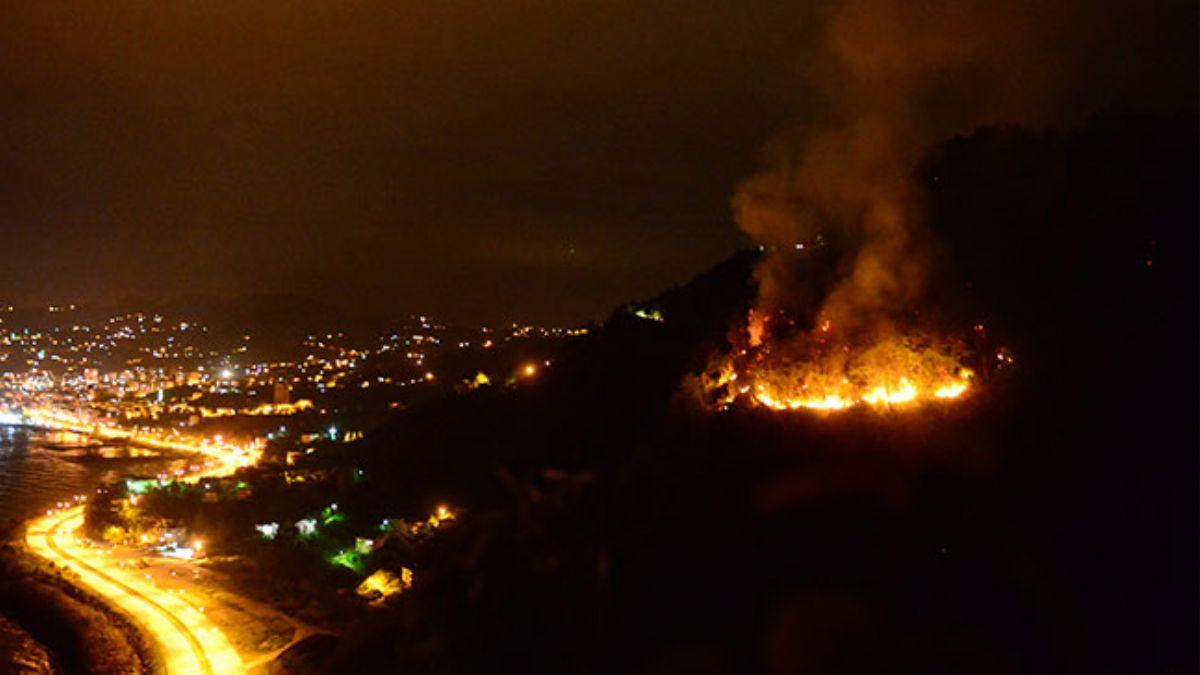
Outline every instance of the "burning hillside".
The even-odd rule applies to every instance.
[[[821,112],[777,138],[765,149],[763,170],[739,186],[732,202],[738,226],[767,252],[756,272],[759,295],[744,327],[734,327],[730,352],[718,356],[706,383],[709,399],[721,408],[742,397],[774,410],[809,409],[831,411],[863,406],[886,409],[961,399],[977,387],[964,345],[929,327],[923,318],[937,312],[927,293],[932,278],[940,276],[937,249],[925,225],[927,192],[912,179],[924,150],[938,140],[1001,115],[1022,117],[1038,93],[1019,87],[1030,99],[1006,94],[1014,66],[1001,26],[1020,19],[983,3],[935,2],[918,11],[892,0],[863,0],[829,8],[821,51],[804,84],[823,102]],[[988,91],[956,86],[968,75],[993,79],[996,86]]]
[[[711,405],[722,410],[740,399],[777,411],[805,409],[823,411],[838,411],[860,406],[884,409],[913,406],[931,402],[946,403],[969,395],[974,382],[974,372],[965,366],[969,354],[960,342],[940,339],[927,332],[886,330],[854,340],[840,334],[828,320],[821,321],[816,329],[789,338],[762,340],[753,311],[746,331],[734,331],[735,350],[716,359],[705,384]]]

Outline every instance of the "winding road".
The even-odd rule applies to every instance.
[[[83,507],[77,506],[61,511],[54,511],[29,523],[25,542],[34,553],[76,573],[83,584],[126,612],[159,643],[166,671],[170,673],[207,675],[244,672],[244,667],[239,654],[226,637],[201,611],[179,595],[160,587],[134,571],[113,562],[105,549],[86,545],[75,535],[83,522]]]

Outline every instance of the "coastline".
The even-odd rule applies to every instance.
[[[83,672],[169,672],[234,673],[248,668],[242,654],[258,667],[310,632],[291,621],[282,642],[264,651],[258,644],[244,645],[249,623],[262,623],[268,614],[279,614],[261,607],[250,613],[243,601],[234,602],[207,589],[194,586],[186,592],[177,586],[186,581],[152,559],[148,569],[132,570],[129,560],[140,560],[139,567],[146,567],[142,552],[124,547],[99,546],[76,535],[84,520],[78,497],[65,501],[13,528],[6,547],[17,568],[43,570],[40,574],[22,573],[32,588],[46,596],[48,605],[60,610],[53,618],[32,617],[55,628],[28,632],[58,638],[67,635],[93,637],[88,625],[102,626],[104,630],[116,630],[102,652],[110,660],[104,663],[73,647],[72,640],[44,643],[55,649],[65,649],[76,662],[89,661]],[[186,467],[172,471],[175,480],[194,481],[205,477],[225,475],[256,462],[261,446],[258,440],[242,446],[173,434],[157,435],[110,426],[87,425],[61,411],[40,411],[41,424],[23,426],[40,430],[74,432],[105,443],[112,440],[161,452],[184,453],[190,458]],[[85,598],[83,606],[52,600],[64,596],[74,599]],[[22,626],[30,619],[19,612],[8,613]],[[97,614],[113,618],[108,621],[96,621]],[[0,611],[10,603],[0,596]],[[149,573],[166,573],[163,579]]]
[[[110,673],[162,673],[161,659],[151,640],[136,626],[131,618],[91,592],[67,571],[40,559],[14,538],[24,534],[24,527],[6,534],[5,541],[0,547],[0,613],[27,634],[45,651],[51,664],[65,672]]]
[[[19,672],[39,672],[38,667],[45,666],[45,672],[144,673],[163,672],[152,640],[137,627],[131,618],[91,591],[70,572],[35,555],[25,543],[27,526],[41,511],[35,498],[20,515],[12,515],[0,528],[0,626],[5,627],[9,639],[0,644],[0,671],[10,665]],[[155,450],[155,456],[141,457],[68,456],[72,448],[60,444],[31,442],[32,446],[64,462],[118,470],[131,464],[154,462],[169,463],[187,459],[184,455],[168,450]],[[3,426],[32,435],[60,431],[51,427],[23,423],[13,424],[7,420]],[[98,447],[134,447],[128,442],[109,442],[86,434],[89,443],[79,448],[86,450]],[[54,499],[69,499],[68,491],[89,491],[95,486],[73,488],[63,487],[64,493]],[[17,493],[17,497],[28,500],[30,496]],[[14,461],[29,461],[24,456]],[[90,474],[83,480],[96,478]]]

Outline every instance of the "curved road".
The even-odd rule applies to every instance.
[[[26,543],[34,553],[76,573],[84,584],[131,615],[160,645],[168,673],[212,675],[243,672],[244,668],[241,658],[223,633],[199,611],[179,596],[114,563],[106,550],[82,545],[75,533],[83,524],[83,507],[78,506],[62,511],[53,511],[31,522],[26,533]]]

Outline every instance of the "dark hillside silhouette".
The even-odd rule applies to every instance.
[[[1197,118],[1110,114],[1078,130],[983,129],[932,149],[917,178],[927,187],[930,221],[956,281],[935,299],[963,322],[983,321],[991,344],[1011,347],[1017,364],[968,401],[945,410],[884,415],[858,411],[825,419],[739,408],[723,414],[700,413],[679,392],[686,375],[698,372],[751,301],[754,253],[742,254],[683,287],[643,304],[661,309],[661,324],[621,311],[590,335],[564,349],[541,381],[507,390],[481,390],[412,408],[334,461],[359,462],[378,476],[376,500],[415,512],[443,499],[461,506],[465,515],[414,562],[419,581],[413,592],[339,647],[340,672],[882,673],[933,672],[1195,672],[1197,668],[1197,226]]]

